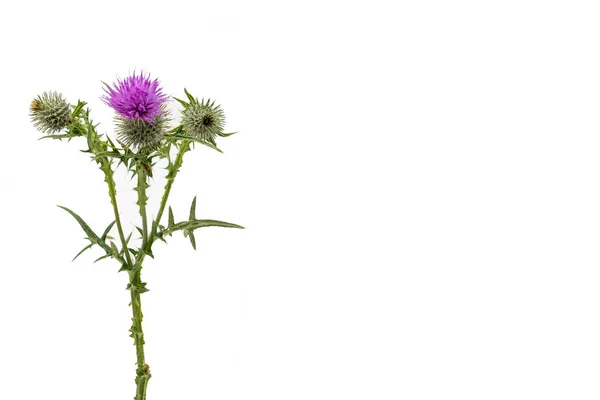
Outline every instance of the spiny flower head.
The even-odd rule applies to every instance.
[[[184,109],[182,112],[182,124],[185,130],[189,135],[208,142],[215,144],[215,136],[222,136],[225,123],[225,115],[219,104],[215,106],[215,102],[210,100],[204,101],[204,99],[200,102],[196,99],[190,98],[190,103],[184,103]]]
[[[33,100],[30,106],[30,115],[35,127],[42,132],[52,134],[66,127],[70,120],[71,113],[70,106],[61,94],[53,91],[51,92],[45,92]]]
[[[118,80],[112,87],[106,84],[104,89],[106,93],[102,98],[105,103],[111,107],[122,117],[128,120],[133,119],[142,120],[152,124],[156,116],[162,114],[162,106],[166,103],[168,96],[163,93],[158,80],[151,80],[149,76],[142,73],[138,75],[134,73],[123,80]]]
[[[151,151],[157,149],[160,145],[165,133],[168,128],[168,124],[169,120],[167,112],[163,106],[160,113],[155,116],[151,123],[141,119],[132,118],[128,119],[118,115],[115,117],[116,131],[117,136],[121,142],[128,146],[133,148],[142,153]]]

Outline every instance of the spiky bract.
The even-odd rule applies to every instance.
[[[30,115],[35,127],[42,132],[52,134],[61,130],[67,126],[70,121],[71,113],[70,106],[62,95],[54,91],[49,92],[45,92],[33,100],[30,106]]]
[[[182,113],[182,119],[181,121],[186,133],[199,139],[215,144],[215,136],[222,135],[225,123],[225,115],[219,104],[215,106],[215,101],[206,100],[202,99],[202,102],[193,101],[186,105]]]
[[[136,149],[139,152],[147,152],[157,149],[160,145],[168,126],[169,118],[163,106],[162,112],[155,117],[151,123],[144,120],[132,118],[128,119],[119,115],[115,117],[116,134],[120,141],[129,147]]]

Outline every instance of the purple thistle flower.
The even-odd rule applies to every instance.
[[[151,123],[154,121],[156,116],[161,115],[163,111],[161,107],[167,100],[168,96],[163,93],[160,87],[157,79],[153,80],[141,73],[138,75],[134,74],[122,80],[118,80],[112,87],[106,84],[104,89],[106,93],[102,98],[104,102],[115,110],[120,115],[128,120],[134,119],[141,120]]]

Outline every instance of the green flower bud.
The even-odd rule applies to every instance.
[[[70,106],[62,95],[56,92],[45,92],[41,95],[34,99],[30,106],[30,115],[35,127],[42,132],[53,134],[65,128],[70,121],[71,113]]]
[[[208,142],[215,144],[215,135],[222,135],[225,122],[225,116],[223,111],[219,105],[215,106],[215,102],[208,99],[205,103],[204,98],[201,103],[196,100],[188,104],[182,112],[182,124],[187,134]]]

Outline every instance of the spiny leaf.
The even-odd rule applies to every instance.
[[[235,134],[239,132],[232,132],[228,133],[216,132],[217,135],[221,137],[227,137]]]
[[[129,271],[132,269],[125,263],[123,263],[121,267],[118,271],[118,272]]]
[[[174,224],[174,217],[173,212],[171,206],[169,206],[168,219],[168,226],[169,228],[173,226]]]
[[[93,262],[95,263],[101,260],[112,256],[112,254],[107,254],[105,255],[100,257]]]
[[[125,244],[128,244],[130,240],[133,233],[134,232],[130,232],[130,233],[126,239],[125,242]]]
[[[111,252],[111,248],[101,239],[95,233],[83,219],[78,215],[69,209],[65,207],[58,205],[58,207],[66,211],[73,216],[87,235],[89,239],[92,243],[97,244],[103,248],[103,249],[109,253]]]
[[[157,154],[159,158],[167,158],[170,162],[170,155],[171,143],[168,143],[163,146],[162,146],[157,150]]]
[[[119,257],[120,259],[120,253],[117,247],[114,242],[111,241],[110,244],[111,252],[114,257],[118,259]]]
[[[129,283],[126,288],[128,290],[139,293],[144,293],[149,291],[150,290],[146,288],[147,283],[145,282],[142,282],[138,283]]]
[[[189,234],[189,238],[192,246],[195,251],[196,249],[196,242],[195,237],[193,231],[190,231]]]
[[[211,143],[204,140],[202,140],[193,136],[186,135],[182,133],[176,133],[172,134],[164,135],[165,140],[169,141],[184,140],[199,143],[211,148],[221,153],[223,153],[223,151],[221,150],[215,145]]]
[[[77,118],[83,109],[83,108],[87,103],[83,101],[79,100],[78,99],[78,103],[74,108],[72,115],[73,118]]]
[[[112,148],[116,150],[117,148],[113,142],[110,138],[111,137],[107,137],[107,141]]]
[[[88,245],[83,248],[72,260],[73,261],[79,257],[83,252],[92,247],[94,243],[92,243]]]
[[[188,92],[186,88],[184,88],[184,92],[188,98],[190,102],[190,103],[194,104],[192,103],[197,103],[197,100]]]
[[[142,159],[146,158],[130,152],[121,153],[117,150],[120,150],[115,148],[113,150],[97,152],[94,158],[97,159],[104,157],[118,158],[121,162],[125,162],[130,159],[135,160]]]
[[[38,140],[47,139],[45,138],[58,139],[62,139],[69,138],[69,139],[74,137],[77,136],[72,134],[66,133],[68,134],[53,134],[40,137]]]
[[[185,107],[186,107],[186,108],[190,106],[190,104],[178,98],[174,97],[173,98]]]
[[[107,237],[109,232],[116,222],[116,220],[115,220],[109,224],[103,233],[102,237],[100,238],[104,241],[105,241]]]
[[[160,232],[160,234],[165,235],[171,234],[176,231],[181,230],[186,231],[191,233],[194,230],[203,227],[223,227],[243,229],[245,228],[236,224],[215,220],[194,220],[192,221],[186,221],[180,222]]]
[[[183,133],[183,125],[180,125],[176,127],[169,131],[167,132],[170,133],[176,134]]]
[[[193,200],[190,208],[189,219],[191,221],[196,220],[195,214],[196,206],[196,195]]]

